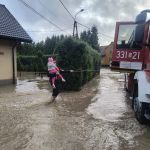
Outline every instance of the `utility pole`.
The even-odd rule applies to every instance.
[[[79,38],[78,37],[78,29],[77,24],[76,17],[79,13],[84,11],[84,9],[81,9],[80,11],[76,13],[74,19],[73,32],[73,37]]]
[[[73,33],[73,37],[79,38],[78,37],[78,31],[77,22],[78,21],[74,20]]]

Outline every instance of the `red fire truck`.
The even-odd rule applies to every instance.
[[[146,123],[149,118],[150,120],[150,21],[147,16],[150,12],[150,10],[144,10],[138,15],[137,16],[135,22],[117,22],[116,25],[114,44],[112,55],[112,61],[110,65],[112,71],[113,70],[114,71],[125,72],[126,76],[126,87],[130,94],[131,94],[132,100],[132,105],[137,119],[141,124]]]

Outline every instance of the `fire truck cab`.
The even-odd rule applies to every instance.
[[[132,104],[137,120],[142,124],[147,122],[147,119],[150,119],[150,22],[147,18],[148,13],[150,13],[150,10],[144,10],[138,15],[137,16],[135,22],[117,22],[116,25],[114,44],[112,55],[112,60],[110,66],[113,71],[125,72],[126,74],[126,80],[127,89],[131,95],[132,97]]]

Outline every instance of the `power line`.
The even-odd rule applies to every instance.
[[[72,14],[70,12],[66,7],[62,1],[60,0],[59,1],[69,14],[72,18],[74,21],[74,18]]]
[[[63,29],[59,27],[59,26],[48,19],[37,11],[32,7],[22,0],[17,0],[19,1],[25,5],[27,7],[33,11],[36,15],[40,16],[40,17],[48,22],[57,28],[62,31],[65,31]]]
[[[110,36],[103,33],[99,33],[101,32],[97,33],[106,37],[107,38],[112,39],[114,38]]]
[[[100,37],[99,39],[101,42],[101,40],[106,42],[110,42],[111,41],[107,39],[109,38],[104,37]]]
[[[62,5],[72,18],[74,21],[75,18],[73,16],[64,4],[61,0],[58,1],[62,4]],[[100,32],[97,34],[100,34],[109,38],[109,39],[113,39],[114,38],[110,36]],[[91,28],[77,21],[78,24],[88,29],[89,29]],[[39,0],[40,2],[41,4],[41,1]],[[23,0],[21,0],[21,1],[22,1]]]
[[[69,14],[74,21],[73,31],[73,35],[74,37],[76,31],[76,37],[78,37],[78,31],[77,24],[78,22],[76,20],[76,15],[80,12],[81,12],[80,10],[75,16],[74,18],[73,16],[64,4],[61,0],[59,0],[59,1],[65,9]],[[83,12],[84,9],[82,9]]]
[[[27,32],[43,32],[47,33],[54,32],[59,32],[61,30],[30,30],[26,29]],[[72,24],[65,29],[62,30],[64,31],[70,29],[69,27],[72,27],[73,24]]]
[[[61,0],[59,0],[63,6],[73,19],[74,20],[75,19],[70,12],[66,7]],[[78,24],[90,30],[90,27],[87,26],[77,21],[76,21]],[[114,38],[110,36],[100,32],[97,34],[100,34],[109,38],[109,39],[113,39]]]
[[[41,32],[46,33],[55,32],[59,32],[60,30],[51,31],[47,30],[42,30],[44,31],[40,30],[25,30],[28,32],[39,32],[43,33]],[[69,29],[65,29],[63,31],[67,30]]]
[[[90,27],[89,27],[78,22],[77,21],[78,24],[88,29],[90,29]]]
[[[78,38],[78,34],[77,23],[87,28],[89,28],[84,25],[80,23],[75,20],[76,17],[73,17],[73,16],[67,8],[63,3],[61,0],[59,0],[59,1],[65,9],[69,14],[74,21],[73,34],[74,37],[74,33],[76,30],[76,35]]]
[[[53,17],[56,17],[56,15],[47,7],[40,1],[42,0],[38,0],[41,5],[50,12],[50,15],[51,13]]]
[[[47,9],[47,10],[49,13],[50,14],[55,18],[57,18],[57,16],[46,6],[44,5],[46,4],[42,4],[44,3],[40,0],[38,0],[41,5],[46,9]],[[66,22],[68,22],[67,20]]]
[[[110,36],[100,32],[97,33],[100,34],[110,39],[112,39],[114,38]],[[90,29],[90,27],[89,27],[78,22],[77,21],[78,24],[88,29]]]

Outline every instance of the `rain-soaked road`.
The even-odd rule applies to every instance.
[[[55,103],[50,104],[50,89],[47,78],[40,79],[39,77],[35,77],[31,75],[21,77],[16,86],[6,86],[0,87],[0,150],[150,150],[150,125],[143,126],[138,123],[134,117],[127,94],[124,90],[122,80],[124,75],[110,72],[108,69],[102,69],[100,78],[98,77],[89,83],[79,92],[62,93],[60,95]]]

